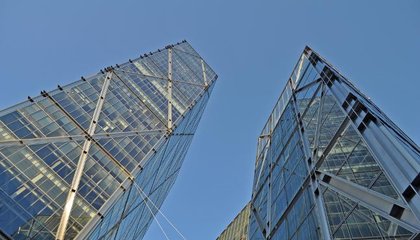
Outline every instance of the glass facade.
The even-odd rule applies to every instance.
[[[282,240],[287,239],[418,239],[420,231],[420,148],[391,121],[386,115],[330,64],[310,48],[306,47],[259,137],[255,167],[249,231],[249,240],[264,239]]]
[[[41,91],[41,95],[0,112],[0,238],[13,239],[141,239],[164,200],[175,180],[216,80],[216,74],[185,40],[125,63],[107,68],[96,74],[50,92]]]
[[[250,211],[250,204],[247,204],[235,218],[220,235],[216,240],[247,240],[248,238],[248,230]]]

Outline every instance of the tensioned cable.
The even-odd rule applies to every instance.
[[[150,207],[147,202],[149,201],[154,205],[150,200],[145,201],[147,200],[146,199],[142,197],[144,202],[146,206],[149,210],[154,219],[158,225],[158,226],[163,234],[167,240],[170,240],[168,236],[164,230],[162,226]],[[134,181],[133,184],[137,187],[135,188],[139,190],[136,183]],[[145,195],[148,200],[149,198]]]
[[[182,239],[187,240],[186,238],[175,226],[166,216],[153,202],[135,181],[133,181],[133,183],[136,188],[139,192],[145,196],[145,197],[154,207],[164,218],[172,227],[181,237]],[[145,201],[145,202],[147,206],[147,202]],[[143,197],[143,200],[145,200],[145,199]],[[156,220],[157,222],[157,219]],[[163,232],[163,229],[162,230]]]

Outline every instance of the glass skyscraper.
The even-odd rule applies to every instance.
[[[216,74],[186,41],[151,52],[122,64],[106,68],[95,74],[49,92],[42,91],[40,96],[35,97],[0,112],[0,239],[141,239],[174,183],[180,168],[217,78]]]
[[[316,52],[306,47],[259,137],[251,206],[249,236],[250,240],[265,239],[279,240],[294,239],[418,239],[420,231],[420,148],[387,117],[376,105]]]

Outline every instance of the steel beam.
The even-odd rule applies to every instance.
[[[86,134],[82,135],[73,135],[63,136],[47,137],[35,138],[23,139],[4,141],[0,141],[0,147],[4,147],[20,145],[32,145],[39,144],[56,143],[61,142],[76,141],[85,140],[89,135]],[[153,135],[164,134],[166,130],[164,129],[160,129],[156,130],[134,131],[121,132],[100,133],[89,136],[94,140],[98,140],[111,137],[127,137],[139,135]]]
[[[270,142],[271,138],[269,138],[268,142],[265,146],[264,152],[262,156],[263,159],[262,160],[260,169],[255,186],[257,187],[260,181],[261,176],[264,169],[264,166],[266,161],[268,149],[270,148]],[[256,192],[253,193],[256,194]]]
[[[85,140],[80,157],[79,158],[68,196],[65,204],[61,218],[56,235],[56,240],[64,240],[67,227],[71,212],[77,192],[83,173],[84,168],[87,158],[89,150],[91,146],[92,142],[90,138]],[[95,109],[93,115],[89,128],[87,131],[87,135],[93,135],[97,126],[97,122],[104,104],[105,97],[113,74],[112,69],[106,73],[105,78],[98,101]]]
[[[296,76],[296,79],[294,81],[296,85],[297,85],[301,75],[301,71],[302,69],[305,56],[303,55],[302,55],[299,62],[298,69]],[[302,75],[303,77],[303,74]]]
[[[204,61],[205,60],[201,59],[201,63],[203,76],[204,84],[206,88],[208,86],[207,79],[206,71]]]
[[[352,87],[347,85],[347,80],[326,67],[319,73],[323,76],[323,80],[331,91],[337,102],[342,103],[342,110],[351,119],[351,123],[366,143],[369,150],[372,155],[384,171],[384,173],[413,212],[418,221],[420,221],[420,195],[417,190],[420,179],[420,166],[400,143],[395,138],[391,136],[382,119],[375,111],[370,110],[371,106],[367,105],[362,95],[350,91],[350,89],[354,90]]]
[[[342,134],[347,128],[350,123],[350,120],[347,116],[343,121],[334,135],[328,144],[325,148],[321,155],[315,164],[315,169],[319,169],[326,158],[335,145]]]
[[[302,142],[306,162],[305,166],[307,167],[308,175],[299,191],[299,192],[303,192],[303,188],[310,187],[311,191],[311,195],[315,202],[315,207],[318,212],[316,215],[320,225],[322,237],[326,240],[331,240],[331,235],[326,213],[324,200],[322,194],[319,193],[319,184],[317,179],[310,178],[315,168],[315,161],[311,160],[312,154],[310,150],[310,144],[306,135],[302,119],[307,110],[305,110],[305,113],[300,117],[297,111],[298,107],[296,100],[296,94],[291,100],[294,105],[294,110],[295,118],[297,122],[299,135]],[[320,88],[322,88],[322,94],[324,91],[324,87],[320,85],[315,92],[311,99],[310,104],[314,100],[317,93]],[[319,120],[317,123],[317,129],[321,123]],[[309,107],[306,108],[309,109]],[[307,186],[304,185],[307,184]]]
[[[316,98],[316,97],[322,86],[323,85],[319,84],[310,100],[309,101],[307,105],[308,105],[301,115],[301,119],[303,119],[306,115],[310,108],[309,106],[311,106]]]
[[[114,204],[122,195],[126,190],[130,188],[134,180],[134,176],[138,176],[138,175],[143,169],[145,165],[147,160],[151,159],[152,156],[156,154],[156,150],[152,151],[149,151],[143,159],[138,165],[136,169],[134,169],[133,173],[123,181],[121,185],[110,197],[101,207],[98,212],[87,224],[78,234],[75,239],[81,240],[87,238],[90,233],[90,230],[93,229]],[[152,149],[159,149],[165,145],[166,139],[162,137],[153,147]]]
[[[315,80],[310,82],[305,85],[298,88],[293,92],[298,93],[311,87],[317,84],[317,83],[321,82],[321,79],[319,78]]]
[[[259,215],[257,210],[253,204],[251,202],[250,213],[250,214],[254,214],[257,224],[261,232],[265,239],[269,239],[267,237],[267,233],[263,222]]]
[[[420,223],[411,210],[405,203],[400,200],[396,200],[385,195],[372,190],[332,174],[320,171],[316,171],[317,178],[320,180],[320,184],[330,189],[375,212],[379,214],[383,217],[413,232],[420,232]]]
[[[169,48],[168,51],[168,91],[167,95],[168,103],[168,124],[167,122],[168,133],[171,133],[172,131],[172,89],[172,83],[173,85],[172,78],[172,48]]]
[[[176,46],[172,49],[175,50],[177,52],[181,52],[189,55],[196,58],[201,59],[201,58],[200,56],[187,51],[182,50],[182,49],[176,47]]]
[[[314,150],[312,154],[312,157],[315,163],[318,159],[318,148],[320,135],[320,131],[323,123],[322,122],[322,117],[325,98],[325,85],[321,83],[321,96],[319,102],[318,112],[317,117],[317,121],[314,139]]]
[[[142,92],[138,91],[137,92],[132,89],[132,85],[136,85],[131,78],[126,78],[127,80],[127,82],[122,79],[119,75],[114,72],[113,74],[117,77],[137,99],[164,125],[166,125],[166,123],[164,119],[163,113],[160,112],[157,106],[154,105],[151,101],[147,101],[148,99]],[[130,82],[130,84],[126,83],[129,82]],[[140,93],[140,96],[137,94]],[[155,110],[155,111],[153,110],[154,108]],[[150,104],[151,106],[148,105]]]
[[[155,76],[141,73],[142,72],[135,72],[126,70],[118,69],[114,69],[114,73],[117,72],[125,73],[129,74],[133,74],[145,77],[146,78],[151,78],[158,79],[164,81],[168,81],[168,78],[166,77]],[[191,82],[189,82],[181,80],[176,80],[172,79],[172,82],[176,82],[178,83],[190,85],[202,87],[205,87],[209,84],[202,84]]]

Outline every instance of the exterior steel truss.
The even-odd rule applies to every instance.
[[[0,207],[7,210],[0,212],[1,217],[9,217],[12,221],[4,225],[0,222],[0,234],[5,238],[67,239],[71,238],[84,239],[142,239],[155,214],[143,210],[146,205],[145,198],[132,190],[133,186],[141,187],[149,200],[159,208],[174,182],[217,78],[213,71],[187,42],[183,41],[114,67],[109,67],[94,75],[50,92],[42,91],[40,96],[0,112],[0,179],[8,178],[14,181],[0,187]],[[22,202],[17,202],[26,197],[31,197]],[[34,209],[38,205],[44,210]]]
[[[414,239],[420,232],[420,148],[392,122],[386,115],[330,64],[311,49],[306,47],[264,128],[258,140],[257,156],[254,181],[249,232],[249,239],[316,239]]]

